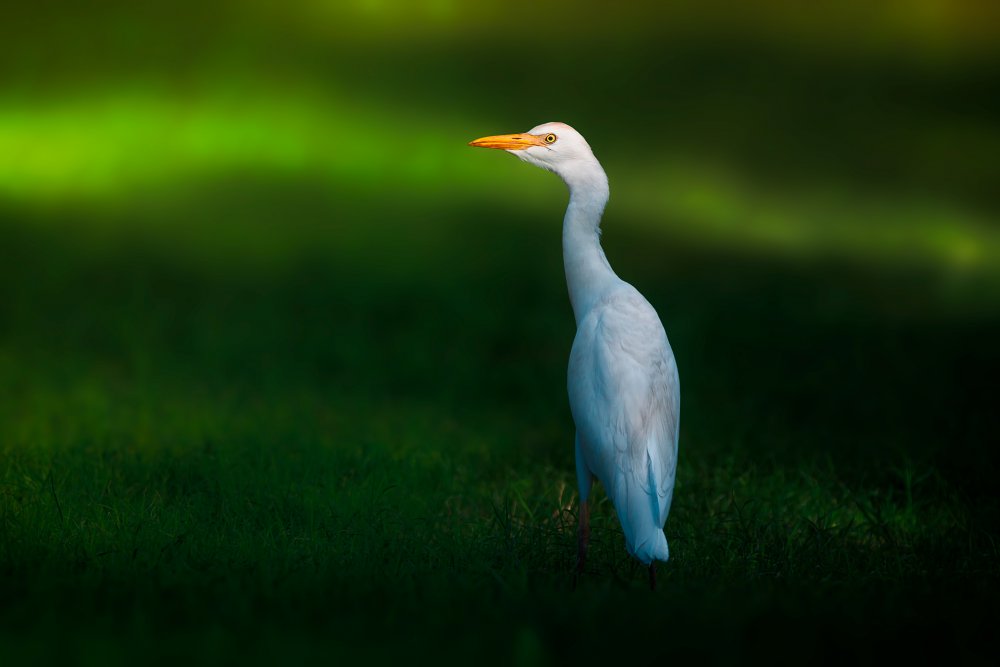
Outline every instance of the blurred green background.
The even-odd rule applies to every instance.
[[[0,646],[19,659],[100,662],[439,657],[528,664],[608,655],[641,660],[683,655],[709,661],[746,661],[780,644],[789,661],[943,644],[961,660],[984,659],[997,618],[996,379],[1000,366],[1000,5],[974,1],[668,3],[388,1],[64,3],[44,0],[4,10],[0,41]],[[500,154],[466,147],[478,135],[521,131],[551,119],[569,122],[586,136],[609,174],[612,195],[603,226],[608,259],[658,308],[678,359],[684,396],[677,497],[667,528],[672,554],[654,596],[627,557],[609,504],[597,504],[591,571],[571,592],[575,515],[571,424],[563,371],[574,329],[559,257],[564,188],[556,179]]]

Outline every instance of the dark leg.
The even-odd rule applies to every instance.
[[[584,570],[586,559],[586,554],[590,535],[589,522],[589,503],[585,501],[580,503],[579,510],[578,556],[577,569],[577,575],[582,574]]]
[[[575,450],[576,468],[580,502],[579,509],[578,558],[576,572],[574,576],[574,588],[578,578],[584,571],[586,559],[586,553],[590,535],[589,520],[589,505],[588,501],[594,478],[585,462],[579,432],[576,437]]]
[[[652,561],[649,566],[649,579],[650,589],[655,591],[656,587],[656,562]]]

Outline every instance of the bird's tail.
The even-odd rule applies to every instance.
[[[647,478],[644,485],[624,471],[619,471],[612,494],[615,506],[625,534],[627,551],[646,565],[655,560],[667,561],[669,557],[669,548],[662,528],[667,514],[660,508],[663,501],[659,493],[656,471],[651,456],[647,454]]]
[[[667,560],[670,556],[670,551],[667,547],[667,536],[663,534],[663,525],[656,520],[659,515],[658,497],[655,488],[649,493],[637,484],[629,485],[622,479],[613,492],[614,504],[625,535],[625,547],[629,553],[648,565],[655,560]]]
[[[666,561],[669,559],[669,550],[666,538],[662,529],[653,529],[639,542],[635,545],[634,549],[629,549],[636,558],[640,560],[643,564],[650,564],[653,560]]]

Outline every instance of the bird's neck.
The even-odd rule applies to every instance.
[[[600,221],[609,196],[608,182],[605,173],[596,160],[588,168],[564,177],[570,191],[570,199],[565,215],[562,234],[564,263],[569,294],[577,325],[606,291],[620,281],[609,264],[600,243]]]

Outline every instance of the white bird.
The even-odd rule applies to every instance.
[[[609,196],[608,178],[584,137],[564,123],[546,123],[520,134],[490,136],[474,140],[469,145],[506,150],[522,160],[558,174],[569,188],[570,198],[563,222],[562,243],[567,285],[577,327],[568,366],[569,403],[576,428],[575,457],[580,500],[578,574],[583,572],[589,535],[589,499],[594,476],[604,485],[622,526],[628,552],[649,567],[650,585],[655,588],[655,561],[666,561],[670,555],[663,528],[671,506],[677,461],[680,390],[676,362],[663,327],[653,307],[633,286],[619,278],[611,267],[600,244],[600,221]]]

